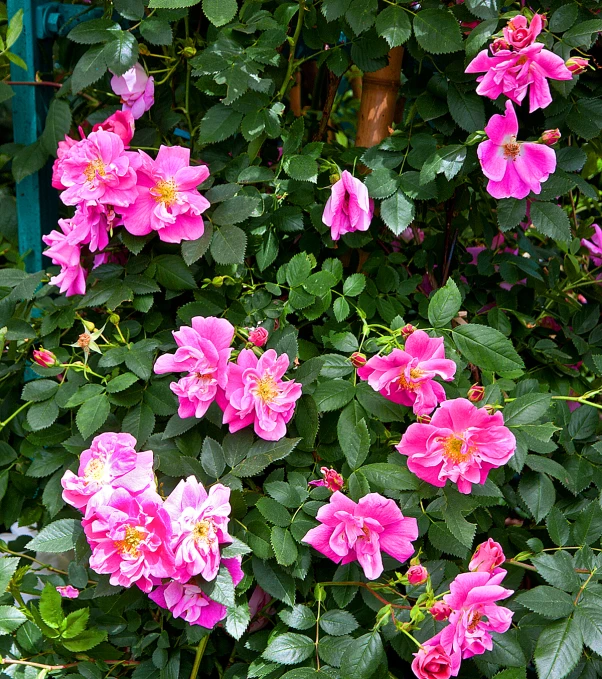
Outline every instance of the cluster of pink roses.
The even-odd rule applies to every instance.
[[[205,232],[201,214],[211,205],[195,188],[207,179],[209,171],[205,165],[190,167],[190,150],[177,146],[171,147],[161,146],[155,161],[143,151],[133,152],[127,150],[134,133],[134,120],[152,105],[152,80],[138,64],[122,77],[115,76],[112,81],[113,89],[122,96],[123,110],[115,113],[102,123],[95,125],[87,138],[80,127],[80,141],[67,136],[59,144],[53,170],[52,185],[61,192],[61,200],[66,205],[76,207],[73,217],[59,220],[60,230],[54,230],[42,239],[49,247],[45,253],[62,271],[50,281],[68,296],[85,293],[87,270],[81,258],[94,254],[93,267],[109,262],[109,254],[104,252],[114,228],[121,225],[133,235],[142,236],[156,230],[161,240],[171,243],[198,239]]]
[[[286,425],[293,416],[296,402],[302,394],[301,385],[295,381],[282,379],[289,366],[289,357],[285,354],[279,355],[272,349],[267,350],[259,359],[252,349],[241,350],[235,362],[230,361],[231,345],[236,329],[226,320],[213,317],[194,317],[191,322],[192,327],[184,326],[172,333],[178,348],[174,354],[166,354],[158,358],[154,366],[155,373],[187,373],[186,376],[171,384],[172,391],[177,395],[179,402],[178,414],[181,418],[202,417],[215,400],[223,412],[223,421],[232,433],[249,426],[253,426],[255,433],[265,440],[277,441],[286,435]]]
[[[130,587],[135,584],[160,606],[190,623],[212,628],[226,616],[226,608],[206,595],[200,586],[215,579],[222,564],[230,574],[235,586],[244,576],[241,567],[241,557],[221,558],[221,546],[232,541],[228,533],[230,488],[215,483],[208,491],[192,476],[180,482],[164,501],[157,492],[153,469],[153,451],[135,452],[136,440],[129,434],[104,433],[94,439],[90,448],[81,454],[78,473],[67,471],[62,478],[63,500],[84,512],[82,525],[92,552],[90,567],[99,574],[109,574],[111,585]],[[63,596],[73,596],[69,591]]]
[[[478,156],[485,176],[489,179],[487,190],[494,198],[525,198],[531,191],[538,195],[541,191],[541,184],[556,170],[556,154],[548,146],[554,144],[560,137],[559,130],[549,130],[543,133],[540,143],[517,142],[518,123],[512,102],[519,105],[529,93],[529,112],[545,108],[553,101],[547,79],[560,80],[570,80],[585,69],[584,64],[573,59],[565,63],[561,57],[546,49],[536,39],[543,29],[544,18],[536,13],[530,22],[522,14],[512,18],[503,30],[504,38],[498,38],[490,45],[491,57],[486,50],[481,51],[467,66],[466,73],[486,73],[477,78],[478,82],[477,93],[495,101],[500,95],[508,96],[505,115],[494,115],[484,129],[489,139],[478,145]]]

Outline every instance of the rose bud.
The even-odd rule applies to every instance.
[[[411,324],[406,324],[401,330],[401,334],[404,339],[406,339],[413,333],[417,330],[417,328]]]
[[[409,568],[406,574],[410,585],[417,586],[424,584],[428,578],[428,571],[424,566],[420,565],[414,565]]]
[[[574,76],[579,75],[586,71],[590,62],[587,58],[579,57],[571,57],[564,63],[568,69]]]
[[[477,384],[473,384],[468,391],[468,398],[471,402],[475,403],[480,402],[484,398],[485,394],[485,388],[482,386]]]
[[[350,361],[355,368],[359,368],[364,366],[367,362],[366,356],[359,352],[354,352],[350,357]]]
[[[269,333],[265,328],[261,327],[256,327],[258,328],[251,329],[248,336],[249,342],[258,347],[262,347],[267,343]]]
[[[502,50],[509,50],[509,44],[505,39],[501,38],[497,38],[491,45],[491,50],[494,54]]]
[[[33,360],[39,365],[43,367],[50,367],[54,366],[57,362],[56,356],[50,351],[41,348],[38,350],[33,349]]]
[[[430,415],[419,415],[417,418],[417,422],[420,423],[424,424],[428,424],[432,421],[430,420],[432,419]]]
[[[344,485],[344,478],[336,470],[325,467],[321,467],[321,472],[324,478],[319,480],[310,481],[308,485],[316,487],[327,487],[332,493],[341,490]]]
[[[495,573],[497,568],[506,561],[502,546],[490,537],[487,541],[479,545],[475,551],[473,556],[469,564],[469,571],[485,571]]]
[[[437,601],[429,610],[432,616],[438,621],[443,621],[448,618],[452,611],[451,607],[443,601]]]
[[[542,133],[541,138],[541,142],[547,146],[551,146],[557,143],[561,137],[561,132],[557,129],[553,129],[551,130],[547,130]]]

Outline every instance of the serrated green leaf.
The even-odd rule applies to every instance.
[[[570,673],[580,659],[583,645],[583,639],[578,623],[574,619],[570,618],[552,624],[544,629],[538,639],[534,654],[534,659],[539,679],[562,679]]]
[[[238,264],[244,261],[247,239],[245,232],[235,225],[226,225],[215,229],[210,249],[212,257],[220,264]]]
[[[417,13],[414,18],[413,27],[415,36],[418,43],[424,50],[432,54],[443,54],[452,53],[463,49],[463,42],[458,23],[452,13],[446,10],[438,9],[426,9]]]
[[[109,416],[110,408],[109,400],[105,394],[99,394],[84,403],[79,409],[76,416],[76,423],[84,441],[94,434],[103,425]]]
[[[289,530],[278,525],[274,525],[271,531],[271,544],[278,563],[283,566],[290,566],[296,562],[298,554],[297,547]]]
[[[448,323],[457,315],[462,303],[461,295],[455,282],[452,278],[449,278],[445,285],[437,290],[430,300],[428,308],[428,314],[429,322],[436,328],[444,327]]]

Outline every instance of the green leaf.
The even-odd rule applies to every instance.
[[[546,520],[546,526],[551,539],[557,546],[562,546],[566,544],[570,536],[570,524],[559,509],[557,507],[553,507],[549,513]]]
[[[319,426],[319,420],[317,407],[312,396],[304,395],[297,403],[295,411],[295,422],[298,433],[303,439],[300,445],[302,450],[308,450],[313,449]]]
[[[152,408],[146,403],[140,403],[125,416],[122,422],[122,430],[132,435],[136,439],[139,446],[142,446],[152,434],[155,428],[156,420]]]
[[[287,632],[276,637],[271,641],[261,656],[265,659],[283,665],[290,665],[302,662],[311,656],[315,651],[314,643],[310,638],[305,635]]]
[[[203,442],[201,456],[201,463],[205,472],[212,478],[220,478],[226,468],[226,463],[221,445],[216,441],[210,437],[206,437]]]
[[[258,199],[250,196],[241,195],[237,195],[219,204],[212,216],[212,220],[215,225],[221,226],[235,224],[242,222],[251,216],[258,206]]]
[[[309,156],[305,155],[292,155],[284,163],[286,173],[292,178],[296,180],[314,183],[317,183],[318,167],[317,161]]]
[[[544,474],[540,474],[527,472],[522,475],[518,488],[519,493],[537,523],[544,519],[554,504],[556,499],[556,495],[553,482]]]
[[[602,19],[594,19],[580,22],[565,32],[562,39],[564,43],[572,47],[583,47],[587,49],[592,45],[597,33],[602,32]]]
[[[46,379],[42,379],[38,380],[35,380],[25,385],[22,394],[22,400],[27,401],[32,401],[37,402],[44,401],[53,396],[57,392],[59,385],[57,382]]]
[[[514,426],[526,424],[533,424],[546,413],[551,404],[551,394],[529,393],[516,399],[505,406],[503,411],[504,417],[504,422],[506,426]]]
[[[103,52],[105,56],[107,67],[114,73],[119,76],[123,75],[127,71],[135,65],[138,59],[138,44],[132,33],[125,31],[116,31],[114,37],[104,45]]]
[[[28,176],[40,170],[45,164],[48,157],[48,154],[43,145],[41,138],[33,143],[20,149],[14,157],[12,165],[12,171],[14,179],[18,183]]]
[[[222,564],[219,569],[217,576],[211,582],[203,582],[201,586],[203,590],[210,598],[223,605],[229,608],[235,606],[235,587],[230,573],[226,567]]]
[[[433,54],[445,54],[455,52],[463,49],[463,42],[458,22],[451,12],[441,9],[426,9],[417,13],[414,19],[413,26],[416,39],[420,46],[426,51]]]
[[[93,434],[98,431],[108,418],[110,410],[110,404],[106,394],[99,394],[84,403],[79,409],[76,416],[76,422],[78,429],[81,434],[83,439],[86,440]]]
[[[357,679],[360,677],[372,677],[377,668],[382,664],[385,659],[385,653],[381,638],[378,632],[373,631],[354,640],[353,644],[349,653],[343,656],[341,667],[341,679]]]
[[[523,361],[517,353],[509,340],[498,330],[486,326],[471,324],[465,324],[453,329],[453,338],[459,352],[470,362],[482,369],[494,371],[500,373],[510,373],[521,371],[524,367]]]
[[[457,315],[462,303],[461,295],[455,281],[450,277],[444,287],[438,289],[429,301],[428,312],[429,322],[436,328],[444,327],[448,323]]]
[[[89,650],[93,648],[107,639],[107,632],[104,630],[94,629],[90,629],[83,632],[76,637],[62,642],[65,647],[70,651],[75,652],[81,652]]]
[[[553,586],[569,592],[576,591],[580,585],[579,576],[575,573],[573,560],[569,553],[565,551],[558,551],[553,556],[548,554],[540,554],[532,559],[539,575],[549,584]]]
[[[44,147],[47,153],[56,155],[56,151],[59,141],[62,141],[70,129],[72,120],[70,107],[66,100],[54,98],[50,105],[46,119],[45,127],[41,139]]]
[[[516,599],[517,602],[532,611],[549,619],[557,619],[571,616],[575,610],[573,599],[565,592],[557,588],[546,586],[538,586],[519,595]]]
[[[472,547],[473,541],[477,526],[467,521],[461,512],[463,499],[451,487],[445,489],[444,493],[447,500],[447,506],[443,514],[446,525],[452,536],[468,549]]]
[[[116,11],[125,18],[134,21],[139,21],[144,17],[145,7],[143,0],[114,0],[113,5]]]
[[[5,38],[5,46],[7,50],[14,45],[22,33],[23,27],[23,18],[24,12],[22,8],[17,10],[10,19]],[[3,19],[6,20],[6,14]]]
[[[55,586],[51,583],[47,582],[42,592],[39,602],[39,611],[43,621],[50,627],[57,629],[64,623],[65,617],[62,608],[62,598]]]
[[[493,18],[497,19],[499,12],[500,0],[467,0],[466,5],[470,12],[481,19],[491,19]]]
[[[338,297],[335,301],[333,305],[333,310],[335,317],[338,322],[344,321],[349,315],[351,311],[349,304],[343,297]]]
[[[33,431],[38,431],[49,428],[55,421],[59,414],[59,410],[58,406],[54,400],[47,400],[41,403],[37,403],[30,407],[27,413],[27,422]]]
[[[369,29],[375,22],[375,15],[378,8],[378,4],[377,0],[352,0],[348,10],[345,14],[345,18],[351,27],[355,35],[359,35]]]
[[[120,30],[120,25],[110,19],[104,18],[86,20],[73,28],[69,33],[67,37],[74,42],[81,44],[93,44],[106,42],[114,36],[115,32]]]
[[[381,204],[381,216],[386,225],[390,228],[395,235],[400,235],[409,225],[413,221],[415,213],[415,207],[413,202],[405,196],[405,194],[399,189],[395,194],[385,200]]]
[[[320,383],[313,394],[314,402],[315,400],[319,412],[326,412],[343,408],[353,398],[355,391],[354,385],[350,382],[340,379],[335,379],[327,382]]]
[[[599,539],[602,534],[602,509],[598,503],[589,503],[586,509],[580,512],[573,525],[573,536],[576,544],[581,546],[594,544]]]
[[[11,557],[5,556],[0,559],[0,595],[4,593],[13,575],[17,568],[20,558],[18,557]]]
[[[361,468],[362,473],[369,482],[371,486],[376,486],[379,490],[386,491],[394,490],[401,491],[416,490],[420,480],[406,467],[397,464],[383,463],[375,463],[366,465]]]
[[[498,18],[493,18],[482,22],[473,29],[470,32],[465,44],[466,53],[468,57],[474,57],[481,48],[486,44],[489,39],[496,31],[498,22]]]
[[[256,502],[256,507],[265,519],[269,522],[282,527],[287,527],[291,521],[291,516],[285,507],[275,500],[269,497],[262,497]]]
[[[17,630],[27,619],[23,613],[15,607],[6,605],[2,605],[0,608],[0,635],[10,634]]]
[[[231,474],[242,478],[256,475],[262,472],[268,465],[277,460],[283,459],[289,455],[301,439],[284,438],[276,442],[264,441],[259,441],[254,444],[249,452],[249,456],[234,468],[232,469]]]
[[[225,624],[226,631],[236,640],[240,639],[248,627],[250,620],[250,615],[249,606],[246,602],[242,604],[228,609],[228,612]]]
[[[253,573],[258,584],[263,590],[272,596],[290,606],[293,607],[295,603],[295,582],[293,578],[278,567],[274,568],[272,563],[261,560],[254,556],[252,560]]]
[[[315,627],[317,621],[315,615],[309,607],[301,604],[296,604],[291,610],[285,609],[281,610],[278,615],[287,626],[299,630],[304,630]]]
[[[62,634],[62,638],[69,639],[77,636],[83,632],[86,628],[90,613],[90,609],[86,608],[81,608],[67,615],[62,626],[63,631]]]
[[[337,429],[337,434],[339,443],[347,461],[352,470],[358,469],[363,463],[368,456],[370,445],[370,436],[366,422],[364,418],[365,414],[363,410],[357,401],[351,401],[341,413],[338,420]]]
[[[138,377],[132,373],[128,372],[117,376],[108,383],[106,389],[107,393],[111,393],[111,394],[120,392],[128,388],[134,384],[138,379]]]
[[[243,263],[245,255],[247,239],[245,232],[237,226],[231,225],[225,225],[220,228],[216,228],[213,237],[210,250],[213,257],[218,264],[238,264]]]
[[[550,18],[549,30],[554,33],[558,33],[563,32],[571,28],[577,19],[579,7],[576,3],[570,3],[559,7],[553,12]]]
[[[220,103],[210,108],[206,113],[201,122],[199,130],[199,142],[202,144],[208,144],[222,141],[234,135],[238,130],[243,117],[243,114],[236,111],[232,108]],[[192,0],[188,0],[192,4],[196,4]]]
[[[168,22],[156,17],[151,17],[141,22],[139,29],[143,38],[148,42],[154,45],[170,45],[173,41],[173,36],[171,27]]]
[[[295,563],[297,559],[298,553],[297,547],[289,530],[276,525],[271,529],[271,544],[278,563],[283,566],[289,566]]]
[[[581,657],[583,640],[579,626],[574,619],[570,618],[555,623],[543,629],[538,639],[534,654],[534,659],[539,679],[563,679],[571,672]]]
[[[456,84],[450,83],[447,94],[447,100],[450,113],[454,121],[464,130],[471,133],[484,128],[485,122],[485,111],[483,99],[472,92],[465,92],[459,88]]]
[[[502,232],[505,232],[516,227],[526,216],[526,199],[519,199],[510,198],[499,200],[497,204],[497,216],[498,224]]]
[[[83,533],[80,520],[71,519],[60,519],[43,528],[37,536],[27,543],[26,548],[32,551],[59,553],[74,549],[77,541]]]
[[[310,275],[304,282],[303,285],[304,290],[310,294],[321,297],[331,290],[336,285],[337,281],[334,275],[330,272],[326,270],[323,270]]]
[[[377,15],[376,22],[376,30],[378,35],[386,40],[390,47],[393,48],[402,45],[410,38],[412,30],[411,23],[407,12],[399,6],[389,6]]]
[[[152,260],[156,268],[156,279],[161,285],[169,290],[179,291],[186,290],[191,290],[197,287],[193,276],[188,267],[180,256],[176,255],[161,255]]]
[[[568,217],[561,207],[555,203],[533,202],[531,206],[530,218],[537,231],[558,241],[571,241],[571,231]]]
[[[286,279],[290,287],[295,287],[304,283],[310,275],[311,269],[311,262],[308,256],[305,252],[298,253],[291,258],[286,267]]]
[[[345,280],[343,286],[343,294],[347,296],[356,297],[362,293],[366,284],[366,278],[364,274],[356,273],[348,276]]]
[[[379,420],[383,422],[403,421],[405,417],[405,409],[401,406],[385,398],[378,392],[373,390],[367,382],[360,382],[356,388],[356,395],[358,400],[364,409]]]
[[[452,534],[444,523],[440,522],[431,523],[428,532],[428,536],[434,547],[446,553],[462,558],[466,558],[469,550],[455,537]]]
[[[229,23],[236,15],[238,8],[236,0],[203,0],[202,6],[204,14],[214,26],[219,27]]]
[[[205,222],[205,227],[203,235],[198,239],[191,241],[183,241],[181,246],[182,256],[186,264],[189,266],[199,260],[206,252],[211,242],[213,234],[213,227],[211,222]]]
[[[319,625],[325,633],[332,636],[343,636],[352,633],[359,625],[355,618],[350,612],[343,610],[338,610],[334,609],[328,611],[321,616]]]
[[[594,588],[586,588],[580,600],[575,613],[574,619],[581,631],[585,644],[598,654],[602,653],[602,595],[597,585],[594,592]]]

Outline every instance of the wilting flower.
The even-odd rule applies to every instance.
[[[510,197],[520,199],[526,197],[531,190],[536,194],[541,193],[541,184],[556,170],[556,156],[554,151],[546,145],[529,142],[517,142],[518,122],[512,103],[507,101],[505,115],[494,114],[484,129],[490,139],[479,144],[477,151],[484,175],[489,179],[487,190],[489,194],[498,199]]]
[[[525,16],[519,15],[512,18],[503,29],[504,36],[509,45],[517,49],[521,49],[532,44],[543,29],[543,21],[541,15],[535,14],[529,22]]]
[[[124,228],[134,235],[143,236],[156,230],[160,239],[169,243],[179,243],[185,240],[196,240],[204,234],[204,227],[202,214],[210,205],[209,201],[198,192],[197,186],[204,182],[210,174],[206,165],[190,167],[190,150],[180,146],[161,146],[155,160],[143,151],[139,151],[140,157],[140,166],[138,170],[137,195],[130,205],[122,210]]]
[[[455,483],[461,493],[470,494],[473,483],[484,484],[490,469],[502,466],[512,457],[516,447],[515,437],[504,424],[502,413],[498,411],[489,415],[485,409],[479,409],[466,399],[459,398],[442,403],[432,416],[430,424],[414,423],[409,426],[396,449],[408,458],[408,468],[421,479],[437,487],[443,487],[448,479]]]
[[[589,65],[589,59],[581,57],[570,57],[565,64],[568,69],[574,76],[579,75],[586,71]]]
[[[374,210],[374,203],[369,197],[367,187],[358,179],[353,177],[348,171],[344,170],[340,179],[331,186],[331,195],[327,201],[324,210],[322,219],[323,223],[331,228],[331,236],[333,240],[338,240],[344,234],[356,231],[366,231],[370,225]]]
[[[220,484],[211,485],[208,494],[203,485],[190,475],[186,480],[179,483],[166,500],[164,506],[172,520],[172,548],[174,553],[176,572],[172,577],[185,584],[192,576],[200,575],[208,582],[216,577],[220,564],[220,544],[232,542],[227,530],[231,508],[229,503],[230,489]]]
[[[480,544],[476,549],[469,564],[469,571],[483,571],[495,574],[501,571],[499,567],[506,561],[502,546],[491,538],[485,542]]]
[[[414,658],[411,667],[414,674],[418,679],[448,679],[455,672],[454,677],[459,669],[459,659],[455,661],[449,656],[441,644],[433,645],[431,639],[431,643],[423,645],[418,652],[413,654]]]
[[[542,133],[541,138],[542,143],[548,146],[551,146],[555,144],[559,141],[561,137],[561,132],[557,129],[550,129],[552,130],[547,130]]]
[[[358,376],[389,400],[407,406],[412,406],[415,414],[428,414],[436,407],[438,403],[445,400],[445,392],[442,386],[433,380],[436,375],[448,381],[453,379],[457,365],[451,360],[445,358],[445,352],[442,338],[430,338],[426,332],[420,330],[412,333],[407,339],[404,350],[396,349],[386,356],[373,356],[364,367],[358,369]]]
[[[357,560],[369,580],[377,579],[383,573],[382,551],[401,562],[409,558],[415,550],[411,542],[418,538],[418,528],[416,519],[404,516],[395,502],[376,493],[371,493],[361,498],[357,504],[338,491],[330,497],[330,502],[319,509],[316,517],[321,525],[309,530],[302,540],[336,563],[346,564]]]
[[[39,350],[33,350],[32,354],[34,362],[43,367],[53,367],[57,362],[57,358],[51,351],[43,349],[41,346]]]
[[[140,63],[136,63],[134,67],[125,72],[122,76],[113,75],[111,82],[111,88],[116,95],[120,96],[122,104],[123,111],[130,111],[134,119],[140,118],[145,112],[151,108],[154,103],[154,78],[148,75]]]
[[[266,343],[268,339],[269,334],[267,330],[260,326],[261,327],[254,328],[249,331],[248,338],[249,342],[258,347],[263,347]]]
[[[484,398],[485,394],[485,388],[481,385],[475,384],[470,387],[467,394],[469,400],[474,403],[480,402]]]
[[[341,490],[344,485],[344,478],[336,470],[322,466],[320,470],[323,476],[323,479],[315,480],[309,482],[309,486],[320,487],[327,487],[332,493]]]
[[[90,448],[82,452],[77,475],[67,469],[61,480],[63,489],[62,498],[69,504],[79,509],[84,510],[93,496],[103,490],[103,498],[115,488],[123,488],[132,494],[138,494],[154,486],[153,463],[153,451],[148,451],[137,453],[135,449],[136,439],[128,433],[103,433],[93,439]]]
[[[443,601],[438,601],[433,604],[429,611],[436,621],[443,621],[448,618],[452,611],[451,607]]]
[[[286,425],[294,415],[295,403],[300,397],[302,392],[301,385],[294,381],[286,381],[282,379],[289,365],[289,357],[285,354],[278,356],[273,349],[268,350],[259,359],[252,350],[244,349],[239,353],[236,363],[228,364],[228,378],[225,395],[218,394],[218,403],[224,412],[223,423],[229,425],[230,432],[233,433],[245,427],[253,425],[255,433],[262,439],[276,441],[286,436]]]
[[[423,565],[417,564],[419,565],[414,565],[409,568],[406,574],[409,584],[414,586],[418,586],[424,584],[428,579],[429,575],[427,570]]]
[[[581,241],[581,245],[587,248],[589,252],[591,260],[596,267],[602,266],[602,229],[595,223],[591,225],[594,230],[594,232],[590,240],[583,238]]]
[[[110,574],[110,584],[128,587],[135,584],[144,592],[151,592],[155,578],[170,577],[174,571],[174,557],[169,546],[171,542],[171,521],[169,515],[162,505],[161,498],[151,490],[134,497],[124,488],[117,488],[105,501],[94,508],[94,512],[82,522],[85,534],[92,550],[90,561],[90,567],[99,574]]]
[[[49,280],[50,284],[59,287],[61,293],[65,293],[69,296],[85,293],[86,285],[86,273],[81,264],[81,247],[74,236],[75,225],[72,219],[59,219],[58,224],[61,231],[54,230],[42,237],[43,242],[50,247],[43,253],[51,259],[52,263],[61,267],[60,273]]]
[[[193,318],[191,322],[192,327],[182,326],[179,331],[174,331],[173,335],[178,347],[175,353],[160,356],[155,363],[154,372],[158,374],[173,372],[187,372],[189,375],[170,385],[171,390],[178,396],[179,402],[178,414],[181,418],[202,417],[216,397],[218,390],[225,388],[228,380],[227,366],[231,351],[231,345],[235,330],[231,323],[224,319],[198,316]]]
[[[93,126],[92,131],[104,130],[117,134],[121,139],[126,148],[133,137],[135,130],[135,124],[134,117],[129,109],[121,111],[117,111],[101,123],[98,123]]]
[[[66,586],[57,586],[56,589],[62,597],[67,598],[73,599],[78,598],[80,591],[74,587],[70,585]]]

